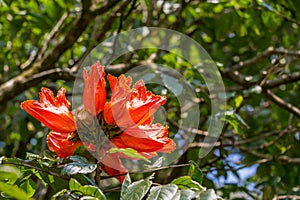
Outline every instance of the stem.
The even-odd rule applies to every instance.
[[[180,164],[176,165],[171,165],[157,168],[148,170],[140,171],[133,172],[129,172],[129,174],[133,174],[146,173],[155,172],[161,170],[172,168],[176,168],[190,166],[190,164]],[[127,175],[127,173],[122,173],[124,174],[120,174],[111,176],[101,176],[101,179],[108,179],[108,178],[120,176]]]
[[[50,171],[47,169],[45,169],[34,166],[24,163],[17,163],[6,161],[2,161],[1,165],[2,164],[10,164],[18,166],[22,166],[27,168],[31,168],[36,170],[41,171],[54,176],[61,178],[65,180],[69,180],[69,178],[67,178],[61,175],[54,172]]]
[[[97,165],[95,177],[95,182],[98,187],[100,187],[100,183],[101,177],[100,175],[102,171],[101,166],[101,162],[99,161],[101,160],[97,161]]]

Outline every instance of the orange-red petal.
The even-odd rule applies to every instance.
[[[47,105],[51,105],[56,106],[56,103],[53,92],[50,89],[42,87],[41,90],[40,94],[39,92],[40,102],[43,104]]]
[[[92,65],[90,72],[90,76],[89,77],[88,72],[84,68],[83,75],[85,86],[83,96],[83,103],[86,110],[90,113],[94,115],[96,115],[100,113],[104,108],[104,107],[106,100],[106,95],[105,82],[104,75],[105,75],[104,71],[104,67],[100,65],[99,61]]]
[[[163,126],[159,124],[151,124],[153,125],[149,125],[127,128],[119,137],[125,146],[142,152],[170,152],[174,150],[175,150],[176,146],[173,140],[167,137],[168,132],[168,128],[167,126]]]
[[[56,98],[54,98],[52,91],[46,88],[42,88],[40,95],[40,103],[36,100],[29,100],[22,102],[21,107],[23,109],[50,129],[57,132],[69,133],[75,131],[76,127],[73,115],[69,110],[70,105],[65,96],[65,91],[63,88],[59,90],[58,94]]]
[[[146,125],[151,123],[152,122],[152,118],[157,109],[166,102],[166,97],[152,94],[150,91],[146,91],[145,84],[141,81],[140,81],[133,87],[137,89],[137,91],[133,93],[130,100],[129,111],[131,119],[138,125]]]
[[[81,141],[79,140],[72,142],[68,140],[68,134],[66,133],[50,132],[48,136],[47,137],[47,142],[50,150],[54,152],[60,157],[65,158],[71,156],[78,147],[83,145]]]
[[[71,105],[69,101],[67,100],[65,94],[66,96],[66,90],[64,88],[60,88],[62,89],[59,89],[55,100],[56,100],[56,106],[60,107],[64,107],[68,109],[70,109],[70,105]]]
[[[108,154],[103,158],[101,167],[103,171],[107,173],[108,175],[113,176],[114,176],[118,179],[121,184],[125,178],[125,175],[115,176],[117,175],[121,174],[125,174],[129,172],[128,171],[123,165],[117,154]]]
[[[150,91],[146,91],[145,83],[141,80],[134,85],[132,89],[130,88],[131,82],[131,78],[122,75],[118,78],[108,75],[110,86],[113,92],[111,97],[110,102],[106,103],[104,110],[104,117],[105,121],[109,124],[116,124],[120,127],[125,128],[134,126],[139,125],[148,125],[152,123],[154,114],[157,109],[166,102],[166,97],[152,94]]]
[[[120,137],[116,137],[116,138],[111,139],[111,141],[116,147],[121,148],[128,148],[128,146],[126,146],[123,142]],[[148,159],[152,158],[158,155],[157,154],[156,152],[146,152],[138,151],[138,153]],[[129,157],[122,153],[117,153],[119,156],[120,157],[132,160],[138,160],[140,159],[136,158]]]

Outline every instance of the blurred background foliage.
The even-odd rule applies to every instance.
[[[46,141],[48,129],[20,109],[20,102],[27,99],[37,99],[40,88],[44,86],[56,91],[61,87],[66,87],[70,101],[73,82],[78,68],[88,53],[100,42],[116,33],[144,26],[168,28],[184,33],[195,40],[204,47],[218,66],[226,87],[227,114],[225,127],[213,150],[204,159],[198,160],[199,149],[211,144],[203,144],[201,133],[206,131],[211,107],[205,84],[200,74],[192,70],[186,61],[170,53],[151,49],[137,51],[132,54],[123,56],[114,61],[115,66],[106,70],[112,74],[118,75],[145,61],[164,64],[175,69],[182,74],[194,89],[199,99],[201,116],[199,127],[199,134],[189,148],[175,164],[188,163],[189,159],[197,162],[204,173],[203,186],[215,189],[219,195],[227,199],[287,199],[300,196],[300,122],[299,91],[300,81],[299,48],[300,2],[296,0],[205,0],[174,0],[170,1],[132,0],[113,1],[91,0],[52,0],[0,0],[0,121],[0,154],[7,157],[25,158],[27,152],[42,155],[47,146]],[[186,174],[186,167],[161,170],[156,177],[157,183],[168,183],[175,178]],[[171,123],[177,120],[179,105],[171,96],[167,103],[170,131],[177,129],[176,124]],[[45,191],[40,190],[36,196],[47,196]],[[155,85],[148,88],[155,92]],[[32,184],[32,180],[25,184]]]

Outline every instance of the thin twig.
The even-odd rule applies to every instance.
[[[285,101],[281,98],[272,92],[271,90],[267,89],[265,93],[268,98],[273,102],[279,106],[285,109],[299,117],[300,117],[300,109]]]
[[[63,176],[60,174],[58,174],[54,172],[44,169],[34,166],[24,163],[18,163],[6,161],[2,161],[2,164],[10,164],[20,166],[34,169],[40,171],[44,172],[57,177],[61,178],[65,180],[69,180],[70,179]]]
[[[116,35],[114,39],[113,46],[113,48],[111,56],[107,60],[105,64],[105,67],[108,68],[110,63],[111,63],[111,62],[115,55],[117,42],[119,37],[119,33],[120,34],[123,27],[123,24],[126,19],[127,19],[134,9],[136,4],[136,0],[133,0],[131,4],[131,6],[128,12],[124,15],[123,12],[121,12],[119,20],[119,24],[118,29]]]
[[[44,54],[48,47],[52,39],[58,34],[61,27],[69,15],[69,12],[65,12],[61,17],[57,23],[53,28],[49,34],[47,36],[39,53],[38,54],[38,59],[41,59],[44,55]]]
[[[31,78],[33,74],[53,68],[55,64],[59,59],[77,40],[82,34],[97,15],[103,14],[109,12],[109,9],[118,3],[120,1],[108,1],[108,3],[102,5],[100,9],[96,11],[90,9],[86,10],[84,15],[81,15],[74,19],[70,28],[64,35],[60,41],[52,48],[48,52],[44,54],[41,59],[37,59],[32,63],[28,69],[24,71],[20,74],[13,78],[0,85],[0,109],[5,109],[5,105],[9,100],[22,92],[32,86],[36,84]],[[84,5],[88,5],[88,0],[86,0]]]
[[[46,38],[43,43],[43,45],[40,50],[35,56],[30,56],[22,65],[21,63],[20,69],[24,69],[31,65],[32,63],[36,58],[41,59],[44,55],[44,54],[48,47],[52,39],[58,34],[61,27],[69,15],[69,13],[68,11],[64,13],[53,28],[50,32],[46,37]]]
[[[190,164],[180,164],[176,165],[171,165],[157,168],[148,170],[140,171],[133,172],[129,172],[129,174],[133,174],[148,173],[154,172],[166,169],[172,168],[176,168],[190,166]],[[102,181],[104,179],[106,179],[114,177],[127,175],[127,173],[123,173],[121,174],[110,176],[101,176]]]
[[[234,144],[238,145],[249,144],[253,142],[260,141],[258,140],[264,139],[268,137],[280,134],[282,132],[287,132],[285,131],[294,132],[298,131],[300,130],[296,128],[292,129],[286,128],[287,129],[280,130],[276,130],[271,132],[263,133],[256,134],[255,136],[246,138],[238,141]]]
[[[285,74],[281,76],[281,78],[276,79],[267,81],[263,86],[264,89],[269,89],[277,87],[284,84],[295,82],[300,80],[300,72],[295,72],[291,74]]]
[[[232,67],[225,70],[224,74],[232,73],[235,71],[239,71],[244,68],[248,66],[252,65],[256,63],[262,59],[272,54],[278,54],[283,55],[300,57],[300,51],[293,51],[285,49],[281,49],[272,47],[269,47],[264,51],[256,56],[244,61],[242,61],[233,66]]]
[[[112,53],[108,59],[107,60],[104,66],[105,66],[106,70],[109,66],[109,65],[114,57],[116,52],[116,47],[120,32],[121,32],[123,25],[123,13],[121,13],[119,20],[119,24],[116,36],[115,36],[112,49]]]
[[[300,158],[292,158],[285,155],[278,155],[280,156],[272,155],[267,155],[260,153],[256,151],[251,150],[248,148],[240,146],[239,149],[244,152],[245,152],[254,156],[265,160],[265,162],[268,162],[273,160],[282,162],[283,163],[290,164],[288,163],[300,164]]]
[[[282,131],[278,134],[277,134],[275,138],[268,142],[266,142],[259,146],[254,148],[251,148],[251,150],[255,149],[259,150],[257,149],[263,150],[261,149],[265,149],[273,145],[282,137],[286,134],[290,132],[289,129],[286,129]]]
[[[98,33],[94,32],[93,35],[93,40],[96,42],[90,42],[88,47],[86,50],[75,63],[71,66],[73,71],[78,71],[79,68],[85,59],[90,53],[94,48],[96,46],[97,42],[100,42],[105,37],[107,33],[111,28],[117,18],[116,15],[117,17],[116,13],[123,13],[127,6],[130,2],[130,0],[127,0],[121,5],[115,8],[111,13],[112,13],[101,28],[101,32]],[[98,13],[98,11],[93,12],[96,13]],[[94,29],[95,30],[96,26]]]
[[[279,196],[274,196],[273,200],[288,199],[300,199],[300,196],[296,195],[281,195]]]

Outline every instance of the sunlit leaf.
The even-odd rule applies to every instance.
[[[69,175],[81,173],[82,174],[86,174],[91,173],[97,168],[97,164],[83,163],[75,162],[71,162],[73,163],[69,163],[64,166],[61,172],[62,174],[66,174]]]
[[[206,191],[200,193],[200,198],[198,199],[205,200],[215,200],[220,199],[216,194],[214,190],[212,189],[210,189]]]
[[[131,179],[129,174],[127,174],[122,184],[121,191],[121,196],[124,196],[125,192],[128,188],[131,183]]]
[[[199,198],[199,192],[196,192],[192,190],[188,189],[184,189],[182,190],[178,190],[176,193],[175,197],[172,199],[184,200],[191,199],[195,199]]]
[[[26,180],[22,183],[20,184],[20,188],[22,188],[30,197],[34,195],[36,186],[35,182],[32,179],[28,179]]]
[[[66,192],[67,194],[67,189],[64,189],[60,191],[55,194],[51,197],[51,200],[54,200],[61,196],[63,196]]]
[[[76,155],[72,155],[74,156],[70,156],[69,159],[75,162],[80,163],[84,163],[89,164],[88,160],[84,157]]]
[[[135,150],[131,148],[111,148],[109,151],[109,153],[122,153],[131,158],[142,159],[148,162],[150,162],[149,160],[140,154]]]
[[[226,118],[225,116],[225,121],[227,122],[234,128],[235,132],[240,134],[242,133],[242,129],[240,128],[244,127],[249,128],[249,126],[247,124],[242,118],[239,114],[233,111],[226,111],[225,114]]]
[[[190,165],[189,169],[188,174],[192,179],[193,180],[199,183],[200,184],[202,184],[203,176],[203,174],[199,167],[194,161],[191,160],[189,161]]]
[[[5,183],[1,181],[0,182],[0,191],[3,192],[5,197],[10,198],[8,197],[20,200],[27,200],[31,199],[29,195],[24,191],[16,186],[17,185],[12,185]]]
[[[151,169],[158,168],[162,166],[163,162],[165,159],[164,157],[159,157],[153,164],[149,165],[145,165],[146,168]]]
[[[144,179],[134,182],[129,185],[128,184],[130,180],[129,176],[127,175],[123,183],[122,189],[121,192],[121,199],[126,200],[128,199],[133,200],[139,200],[143,198],[147,193],[152,183],[149,179]]]
[[[147,200],[168,200],[173,199],[174,195],[175,196],[178,189],[178,187],[177,186],[173,184],[168,184],[170,185],[156,186],[151,188],[149,195],[147,198]]]
[[[82,186],[78,181],[72,178],[69,183],[69,186],[70,190],[74,191],[78,193],[82,196],[95,197],[97,199],[102,200],[106,199],[106,198],[102,191],[98,187],[90,185],[86,185]]]
[[[6,165],[0,165],[0,181],[5,181],[6,183],[13,184],[21,175],[20,171],[15,167],[14,166]]]
[[[242,104],[243,100],[243,96],[240,95],[238,96],[235,98],[234,97],[235,108],[241,107],[239,106]]]
[[[179,189],[192,189],[196,191],[201,191],[206,189],[197,182],[193,180],[192,179],[190,176],[184,176],[173,180],[171,183],[172,184],[173,184],[177,185]]]

